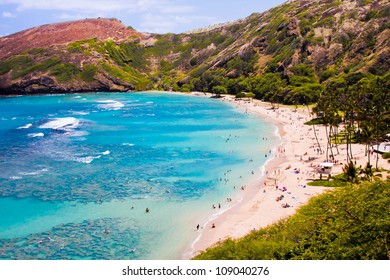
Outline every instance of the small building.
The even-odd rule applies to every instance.
[[[328,180],[330,179],[331,175],[332,168],[334,165],[334,163],[328,162],[324,162],[322,163],[321,164],[321,168],[319,172],[320,174],[320,178],[322,181],[322,175],[324,174],[328,176]]]
[[[381,154],[386,153],[390,153],[390,142],[381,142],[379,146],[375,145],[373,146],[373,150],[378,153]]]
[[[329,174],[331,173],[332,168],[334,165],[334,163],[328,162],[324,162],[322,163],[321,164],[322,168],[321,169],[324,173]]]

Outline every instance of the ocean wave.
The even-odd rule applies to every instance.
[[[112,100],[102,100],[97,102],[101,103],[105,103],[103,104],[98,105],[99,108],[109,110],[118,110],[125,106],[124,104],[118,101]]]
[[[18,176],[12,176],[8,178],[11,180],[18,180],[22,179],[22,177]]]
[[[27,124],[23,126],[18,127],[17,129],[27,129],[32,127],[32,124],[30,123],[28,124]]]
[[[88,112],[80,111],[70,111],[72,114],[77,115],[88,115],[89,113]]]
[[[19,175],[27,176],[31,176],[38,175],[45,172],[48,172],[48,169],[47,168],[43,168],[43,169],[31,172],[19,172]]]
[[[39,137],[43,137],[44,135],[44,133],[32,133],[28,134],[28,137],[32,138]]]
[[[107,150],[101,154],[105,155],[109,155],[111,153],[109,152],[111,151]]]
[[[136,144],[128,143],[122,143],[122,146],[130,146],[131,147],[135,145]]]
[[[71,117],[67,117],[65,118],[59,118],[53,119],[39,126],[39,128],[53,129],[56,130],[67,130],[77,128],[80,122],[78,119]]]
[[[86,156],[88,157],[76,158],[76,161],[83,163],[89,164],[93,162],[92,161],[95,159],[98,159],[102,156],[95,156],[97,157],[91,156]]]
[[[86,131],[69,131],[64,134],[65,135],[71,137],[81,137],[89,135],[90,134]]]

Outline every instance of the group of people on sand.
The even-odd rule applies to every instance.
[[[218,208],[220,209],[221,209],[221,205],[222,204],[218,203]],[[212,208],[215,209],[217,208],[214,204],[212,204]]]
[[[200,229],[200,225],[198,224],[197,223],[196,230],[199,230]],[[213,223],[211,227],[212,228],[216,228],[215,223]],[[202,228],[203,228],[203,227],[202,226]]]

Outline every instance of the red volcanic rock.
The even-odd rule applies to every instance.
[[[45,25],[33,28],[0,38],[0,60],[16,54],[20,54],[24,51],[35,48],[46,48],[55,45],[61,45],[80,40],[91,38],[97,38],[101,40],[113,39],[115,41],[124,41],[127,37],[136,35],[140,37],[141,33],[126,27],[126,26],[116,19],[103,19],[90,19]]]

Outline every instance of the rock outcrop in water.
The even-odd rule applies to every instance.
[[[262,83],[262,76],[271,85],[277,85],[286,102],[305,100],[309,101],[330,81],[349,83],[366,75],[387,75],[390,68],[390,34],[389,23],[390,7],[387,0],[361,0],[339,1],[318,0],[314,1],[289,1],[264,13],[254,14],[239,21],[208,27],[182,34],[147,34],[138,32],[114,19],[95,19],[41,26],[5,37],[0,38],[0,94],[21,93],[104,91],[121,91],[155,89],[186,91],[192,90],[236,93],[242,91],[254,91],[258,98],[269,98],[266,93],[273,89],[255,88]]]

